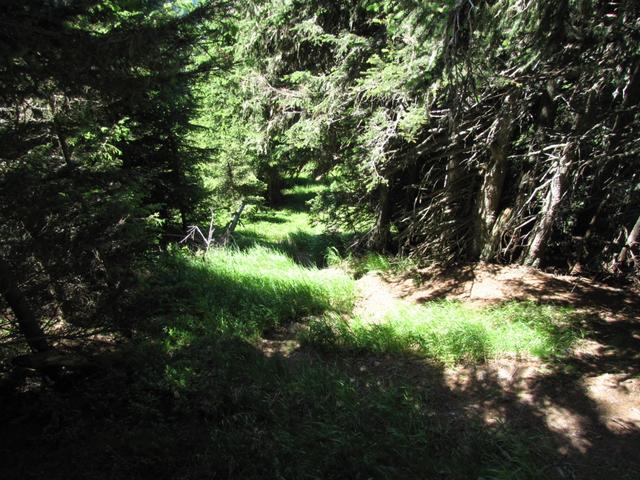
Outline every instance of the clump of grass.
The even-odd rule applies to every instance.
[[[529,302],[512,302],[486,309],[477,309],[455,302],[434,302],[421,306],[399,302],[396,308],[384,318],[383,323],[371,324],[359,319],[349,322],[337,316],[326,316],[322,319],[312,322],[308,331],[302,334],[302,342],[327,349],[341,349],[379,353],[413,353],[439,360],[448,364],[463,362],[477,362],[508,355],[527,354],[542,358],[561,356],[580,337],[580,331],[567,323],[571,315],[571,309],[550,305],[539,305]]]
[[[302,267],[282,253],[262,247],[255,247],[243,251],[235,249],[214,249],[203,257],[198,257],[182,251],[176,252],[163,258],[160,268],[149,283],[149,306],[168,328],[178,335],[181,330],[190,332],[206,330],[224,334],[254,337],[267,329],[311,315],[317,315],[327,312],[350,312],[354,301],[354,282],[347,275],[335,270],[327,271]]]
[[[380,272],[391,272],[396,273],[406,271],[416,266],[415,262],[411,259],[406,257],[396,256],[374,252],[366,252],[358,255],[350,253],[345,256],[341,255],[339,250],[330,246],[327,250],[326,257],[327,264],[336,266],[340,266],[351,273],[356,278],[361,277],[367,273],[375,271]]]

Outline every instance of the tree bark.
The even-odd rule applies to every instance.
[[[34,313],[20,289],[17,281],[11,271],[11,266],[5,261],[0,258],[0,291],[15,315],[19,329],[30,348],[34,353],[47,351],[51,350],[43,331]]]
[[[634,246],[638,242],[640,235],[640,217],[638,217],[634,226],[628,236],[626,241],[617,258],[617,263],[622,264],[626,261],[629,254]]]
[[[239,223],[241,215],[246,205],[244,201],[243,201],[238,210],[234,214],[221,239],[221,245],[227,245],[231,239],[231,237]]]
[[[378,203],[376,223],[371,237],[370,246],[374,249],[381,252],[388,251],[390,240],[391,208],[390,191],[388,183],[383,180],[378,187]]]
[[[490,152],[489,164],[484,174],[481,186],[478,195],[473,243],[473,255],[483,260],[488,260],[493,256],[496,242],[496,236],[501,232],[493,232],[493,228],[496,223],[507,167],[508,144],[512,131],[510,115],[506,115],[499,123],[496,135],[489,148]]]
[[[276,168],[271,166],[267,166],[264,171],[263,180],[265,181],[267,188],[266,196],[267,204],[272,207],[276,207],[282,204],[284,197],[282,191],[284,186],[284,182],[280,174]]]
[[[538,266],[546,243],[550,237],[556,217],[566,192],[566,181],[571,167],[573,163],[573,149],[577,147],[571,141],[564,149],[560,157],[556,163],[555,170],[540,213],[540,218],[534,230],[524,262],[525,265],[534,266]]]
[[[539,215],[540,217],[534,228],[532,237],[524,261],[524,265],[539,266],[546,244],[550,237],[563,200],[567,192],[567,180],[575,162],[575,155],[579,148],[580,135],[588,130],[593,123],[594,119],[593,112],[596,94],[592,93],[588,96],[583,112],[576,115],[575,123],[572,134],[573,138],[569,137],[560,156],[556,161],[554,172],[543,206]]]

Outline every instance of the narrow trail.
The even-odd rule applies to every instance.
[[[418,272],[423,281],[416,286],[414,273],[411,277],[389,276],[371,272],[358,280],[359,299],[355,311],[365,322],[376,324],[400,301],[416,304],[443,299],[460,301],[475,308],[485,308],[505,301],[520,300],[568,305],[587,315],[590,337],[580,342],[565,361],[557,363],[522,357],[491,360],[484,363],[443,368],[442,375],[446,388],[439,394],[442,402],[455,403],[466,413],[473,412],[488,425],[508,424],[513,427],[531,430],[532,434],[543,426],[553,437],[560,458],[553,473],[561,478],[601,478],[613,471],[622,472],[630,478],[640,478],[640,329],[638,296],[630,292],[586,279],[548,274],[534,269],[516,266],[495,266],[479,264],[448,271],[431,269]],[[433,378],[423,374],[419,362],[405,362],[405,372],[398,370],[397,359],[376,360],[369,368],[389,371],[405,377],[431,391]],[[442,403],[443,416],[451,408]],[[396,363],[394,367],[384,366],[388,362]]]
[[[389,282],[378,272],[369,272],[356,281],[358,297],[354,311],[354,315],[359,318],[368,323],[381,323],[389,312],[393,310],[398,300],[402,299],[402,293],[397,290],[393,284]]]
[[[455,300],[475,308],[484,308],[514,300],[570,306],[583,313],[587,321],[583,327],[591,333],[560,362],[546,362],[527,356],[490,360],[480,364],[445,366],[424,358],[409,358],[400,356],[339,353],[321,355],[302,347],[296,337],[308,319],[265,333],[258,346],[266,356],[308,360],[338,365],[356,375],[365,374],[373,376],[383,383],[406,383],[423,390],[432,401],[435,414],[463,429],[469,417],[481,419],[488,427],[495,428],[505,425],[535,439],[541,434],[554,445],[557,455],[549,465],[549,478],[600,479],[615,473],[620,478],[640,478],[640,324],[637,320],[640,302],[633,293],[586,279],[550,274],[526,267],[476,264],[447,270],[434,268],[413,271],[406,275],[392,275],[380,272],[369,272],[356,281],[357,295],[353,316],[368,324],[381,324],[400,302],[420,304],[436,300]],[[299,250],[295,255],[312,257],[314,252]]]

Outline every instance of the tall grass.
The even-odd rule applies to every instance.
[[[1,478],[40,478],[45,471],[50,479],[82,478],[179,478],[310,479],[541,478],[540,460],[546,452],[541,443],[504,429],[487,428],[480,419],[461,411],[459,416],[445,415],[426,389],[352,368],[347,358],[320,359],[311,352],[293,358],[267,357],[255,342],[266,330],[311,316],[339,319],[351,312],[354,301],[354,279],[339,269],[319,270],[313,266],[323,264],[328,247],[339,245],[343,237],[324,234],[310,223],[303,207],[318,187],[308,182],[288,191],[290,208],[257,215],[238,231],[238,248],[215,249],[201,257],[179,249],[164,255],[139,272],[144,285],[130,313],[138,322],[130,346],[113,356],[120,361],[102,375],[92,377],[58,399],[31,407],[19,398],[14,399],[17,422],[8,437],[21,453],[0,464]],[[417,322],[408,311],[378,327],[357,324],[312,322],[307,342],[332,348],[368,349],[381,352],[414,350],[416,338],[429,339],[428,330],[416,333]],[[394,268],[386,257],[369,256],[361,262],[361,271]],[[428,365],[432,388],[447,388],[438,384],[439,366]],[[428,342],[451,342],[442,330],[433,329],[441,336]],[[454,348],[466,355],[470,348],[463,342]]]
[[[529,302],[512,302],[486,309],[478,309],[455,302],[439,301],[420,306],[399,302],[394,310],[385,316],[383,323],[371,324],[361,319],[347,322],[337,316],[329,316],[311,323],[309,330],[301,336],[305,343],[326,349],[341,349],[382,353],[412,353],[439,360],[448,364],[462,362],[476,362],[503,356],[526,354],[542,358],[546,358],[563,355],[580,336],[580,331],[570,326],[568,319],[572,314],[571,309],[548,305],[539,305]]]
[[[160,268],[150,280],[148,287],[148,306],[154,312],[153,316],[175,332],[187,327],[189,331],[206,330],[220,334],[248,337],[259,335],[264,330],[309,316],[330,312],[346,313],[351,310],[354,300],[354,281],[338,270],[321,270],[300,266],[285,254],[262,247],[254,247],[243,251],[236,249],[214,249],[201,258],[182,251],[165,256],[160,263]]]
[[[328,265],[338,266],[349,272],[357,279],[370,272],[390,272],[394,273],[401,272],[405,272],[418,265],[413,259],[407,257],[395,256],[373,252],[364,252],[357,255],[352,253],[342,255],[338,249],[330,246],[327,250],[326,257]]]

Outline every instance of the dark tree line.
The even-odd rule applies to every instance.
[[[51,0],[40,2],[6,1],[0,7],[0,285],[9,313],[2,320],[16,325],[34,351],[50,349],[42,329],[68,336],[68,329],[57,328],[63,325],[88,331],[108,325],[126,331],[133,326],[125,311],[134,283],[137,262],[179,232],[191,220],[204,191],[194,166],[208,154],[195,147],[189,136],[198,110],[193,88],[198,80],[218,64],[214,59],[197,57],[219,26],[214,21],[226,7],[219,2],[202,2],[188,9],[180,4],[145,0],[116,2]]]
[[[66,335],[68,325],[89,333],[106,325],[127,334],[136,321],[128,312],[143,261],[186,233],[188,226],[203,220],[212,206],[233,209],[262,195],[273,206],[282,200],[283,179],[307,169],[330,186],[312,202],[313,214],[329,228],[357,233],[356,248],[403,253],[429,262],[490,261],[554,267],[577,273],[632,273],[637,266],[640,207],[638,174],[640,82],[640,4],[633,0],[525,0],[422,2],[403,0],[203,2],[51,0],[40,2],[5,1],[0,7],[0,276],[7,337],[19,330],[35,352],[50,348],[43,332]]]

